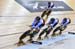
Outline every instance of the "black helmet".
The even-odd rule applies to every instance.
[[[54,21],[55,19],[56,18],[51,18],[51,21]]]
[[[38,16],[37,15],[36,20],[40,20],[40,17]]]
[[[48,8],[53,8],[54,7],[54,3],[50,2],[48,2]]]
[[[63,20],[64,22],[68,20],[66,19],[69,19],[69,23],[71,23],[71,22],[70,18],[64,18]]]
[[[51,18],[49,21],[49,24],[52,24],[55,20],[55,18]]]
[[[67,21],[68,18],[64,18],[63,20],[64,22]]]

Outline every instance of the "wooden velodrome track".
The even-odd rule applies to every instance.
[[[34,18],[35,17],[38,15],[41,15],[42,12],[35,13],[31,13],[20,5],[13,0],[9,1],[11,0],[0,0],[0,49],[13,49],[17,47],[12,44],[16,43],[18,40],[18,39],[22,33],[28,29],[30,28],[26,25],[30,25]],[[61,20],[65,17],[69,17],[70,18],[72,22],[71,23],[68,27],[64,32],[69,31],[74,31],[75,29],[75,0],[61,0],[63,1],[71,7],[74,11],[66,11],[60,12],[62,11],[58,12],[52,12],[50,16],[51,19],[51,17],[55,17],[59,18],[59,19],[61,23]],[[72,41],[71,39],[69,42]],[[66,43],[68,41],[67,39]],[[74,40],[75,42],[75,39]],[[12,45],[14,46],[11,46]]]

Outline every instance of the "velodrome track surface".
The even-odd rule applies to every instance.
[[[14,49],[19,48],[15,45],[14,44],[18,42],[18,38],[19,38],[21,34],[29,28],[27,25],[30,25],[34,17],[38,16],[36,15],[41,15],[42,11],[40,14],[40,12],[36,13],[38,12],[35,13],[31,13],[20,5],[13,0],[0,0],[0,49]],[[64,17],[68,17],[71,18],[72,23],[71,21],[71,23],[68,27],[63,33],[65,33],[65,31],[75,31],[75,0],[61,0],[63,1],[71,7],[74,11],[65,11],[61,12],[63,11],[56,12],[52,12],[50,16],[51,17],[59,18],[60,22],[61,22],[61,21]],[[39,48],[42,49],[75,49],[75,38],[68,38],[70,39],[59,41],[60,42],[56,42],[50,45]]]

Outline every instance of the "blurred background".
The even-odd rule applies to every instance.
[[[31,12],[23,6],[18,2],[17,1],[17,0],[16,1],[14,0],[0,0],[0,49],[14,49],[18,47],[14,45],[13,44],[17,42],[18,42],[18,38],[19,38],[22,33],[23,35],[23,31],[24,32],[29,28],[28,25],[30,25],[34,18],[39,15],[39,17],[42,13],[42,11],[36,12],[38,11],[32,12]],[[43,2],[48,1],[62,1],[72,9],[72,10],[65,11],[67,10],[63,11],[59,10],[60,11],[54,11],[50,14],[52,15],[49,15],[49,18],[54,17],[59,18],[60,22],[59,20],[60,23],[61,21],[64,17],[66,17],[70,18],[72,22],[71,23],[68,27],[64,32],[69,31],[74,31],[75,29],[75,0],[35,0],[38,1],[45,1]],[[73,42],[75,41],[75,40],[71,39],[73,40],[68,40],[66,41]],[[33,1],[31,0],[27,0],[27,1]],[[22,2],[26,1],[26,0],[21,0],[24,1]],[[70,44],[74,44],[75,45],[74,43],[70,43]],[[20,0],[18,0],[19,2]],[[61,48],[63,49],[63,47]],[[65,49],[67,49],[66,47]]]

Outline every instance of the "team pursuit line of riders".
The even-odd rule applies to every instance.
[[[46,38],[47,37],[48,38],[48,36],[52,30],[54,31],[52,33],[51,36],[55,36],[57,31],[59,31],[59,33],[58,34],[61,35],[63,30],[64,31],[67,28],[68,24],[70,24],[71,23],[71,19],[70,18],[63,18],[59,26],[55,28],[56,25],[59,23],[59,19],[58,18],[50,18],[49,21],[46,23],[47,19],[49,18],[49,15],[51,14],[53,6],[54,7],[54,4],[52,2],[48,2],[48,8],[46,10],[43,11],[43,13],[41,14],[41,16],[37,16],[34,19],[31,25],[29,26],[31,28],[23,33],[19,38],[18,45],[21,45],[22,44],[24,45],[25,44],[23,40],[25,37],[30,36],[30,39],[28,41],[30,41],[31,42],[34,36],[36,36],[36,34],[38,34],[39,32],[41,33],[39,35],[38,38],[39,40],[41,40],[41,37],[45,33],[46,33],[44,37]],[[46,27],[40,32],[40,31],[42,27]],[[55,29],[54,28],[55,28]]]

